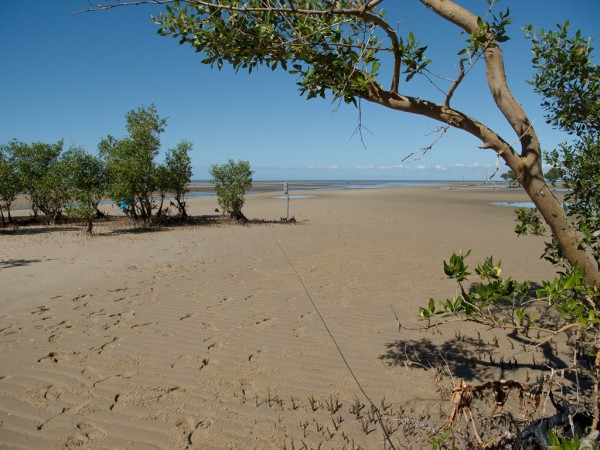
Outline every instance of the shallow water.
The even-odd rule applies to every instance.
[[[500,206],[518,208],[535,208],[535,206],[533,202],[492,202],[491,204],[496,206]]]
[[[311,195],[289,195],[289,197],[284,195],[280,195],[282,196],[275,196],[271,198],[276,199],[288,199],[286,198],[293,199],[300,199],[317,198],[317,196]]]

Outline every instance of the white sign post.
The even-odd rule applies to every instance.
[[[287,197],[287,207],[286,222],[289,221],[289,200],[290,200],[288,188],[288,183],[286,182],[283,183],[283,187],[284,195],[288,196]]]

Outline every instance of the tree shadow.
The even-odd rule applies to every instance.
[[[276,220],[252,218],[241,221],[222,215],[201,215],[199,216],[189,216],[184,218],[174,217],[167,217],[159,218],[150,224],[146,224],[128,219],[126,221],[122,219],[115,221],[112,229],[108,231],[104,231],[98,234],[102,236],[121,235],[152,233],[168,231],[174,229],[178,229],[192,227],[201,227],[233,225],[243,226],[276,224],[279,225],[296,225],[305,224],[307,221],[286,220],[285,218]]]
[[[560,369],[568,367],[568,363],[557,356],[548,342],[541,346],[541,353],[532,348],[531,352],[521,354],[518,358],[512,354],[507,355],[500,351],[495,340],[491,342],[485,342],[478,338],[472,338],[463,335],[437,343],[427,338],[422,338],[418,340],[399,340],[386,344],[387,351],[379,358],[389,365],[406,366],[424,370],[445,367],[454,375],[466,381],[488,381],[492,379],[510,378],[512,373],[522,369],[533,371],[544,371],[551,367],[555,369]]]
[[[0,261],[0,269],[3,269],[15,267],[19,267],[31,265],[32,263],[41,262],[41,260],[37,259],[10,259],[8,260]]]
[[[22,226],[11,228],[0,228],[0,235],[25,236],[31,235],[31,236],[51,233],[77,231],[81,229],[80,227],[72,226],[64,226],[48,225],[46,226],[38,224],[34,226]]]
[[[128,227],[114,228],[108,231],[104,231],[94,236],[110,236],[127,235],[146,234],[163,232],[169,230],[169,228],[164,226],[154,225],[135,225]]]
[[[155,218],[151,223],[138,222],[129,218],[120,218],[111,220],[111,229],[97,234],[103,236],[139,234],[162,232],[180,228],[212,226],[224,223],[229,219],[222,216],[216,215],[202,215],[200,216],[188,216],[184,218],[167,216],[159,218]]]
[[[400,365],[420,368],[426,370],[436,367],[445,367],[453,374],[467,381],[482,381],[499,376],[504,379],[512,372],[522,369],[533,371],[544,371],[550,368],[561,369],[569,367],[571,361],[562,360],[552,342],[547,342],[542,345],[536,345],[526,337],[518,334],[515,330],[503,331],[499,328],[497,333],[485,333],[469,328],[477,333],[477,339],[472,332],[465,333],[466,328],[457,328],[453,338],[443,337],[442,332],[443,320],[439,325],[420,329],[419,332],[429,329],[434,333],[428,338],[400,340],[386,344],[387,352],[380,356],[381,360],[390,365]],[[557,316],[550,309],[541,310],[536,310],[538,323],[549,329],[559,329]],[[505,311],[510,317],[510,310],[514,310],[521,300],[498,299],[494,303],[501,311]],[[536,292],[544,286],[538,283],[530,282],[528,295],[523,296],[522,302],[526,303],[530,298],[536,298]],[[477,295],[477,283],[473,283],[467,289],[470,294]],[[508,347],[505,343],[501,349],[498,337],[504,341],[508,338]],[[498,320],[504,318],[502,312],[496,312]],[[464,324],[471,323],[465,320]]]
[[[296,221],[295,218],[289,219],[283,218],[275,220],[254,218],[241,221],[236,220],[224,215],[214,215],[188,216],[184,218],[168,216],[154,218],[152,222],[136,221],[128,217],[105,217],[94,221],[94,235],[99,236],[124,235],[130,235],[162,232],[174,229],[189,227],[227,225],[240,225],[244,226],[276,224],[281,225],[298,225],[307,223],[307,221]],[[13,218],[12,224],[4,228],[0,227],[0,235],[29,236],[60,232],[84,231],[87,225],[74,219],[63,218],[59,225],[46,225],[41,221],[29,217],[25,218]]]

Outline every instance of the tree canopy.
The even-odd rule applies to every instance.
[[[11,151],[11,144],[8,144],[0,146],[0,225],[4,226],[5,223],[4,214],[6,210],[9,223],[11,219],[10,209],[17,196],[22,190],[22,184],[16,168],[16,160]]]
[[[589,248],[596,262],[600,262],[600,67],[592,63],[592,47],[588,39],[583,38],[578,30],[573,37],[568,33],[568,21],[553,31],[539,30],[528,26],[526,30],[533,43],[533,64],[537,71],[531,83],[535,91],[542,95],[542,106],[547,111],[546,121],[571,136],[571,140],[561,143],[558,148],[546,153],[546,158],[553,166],[546,174],[547,179],[554,185],[557,179],[563,179],[563,184],[568,190],[565,196],[565,209],[582,236],[580,243],[581,248]],[[552,259],[557,262],[562,258],[560,246],[555,243],[549,247],[554,255]]]
[[[126,202],[131,203],[131,210],[134,217],[149,220],[154,209],[153,194],[157,189],[156,169],[154,161],[159,152],[160,146],[160,135],[164,130],[166,119],[160,117],[152,104],[150,107],[141,107],[126,114],[126,126],[129,136],[119,139],[109,136],[101,141],[99,145],[100,154],[106,161],[108,180],[108,190],[111,198],[119,202]]]
[[[63,148],[63,142],[59,141],[55,144],[48,144],[40,142],[30,144],[14,140],[5,146],[5,150],[12,155],[20,182],[22,190],[29,196],[35,217],[41,211],[48,220],[55,220],[60,216],[63,201],[65,200],[64,177],[63,167],[60,163],[60,158]]]
[[[157,207],[156,193],[161,194],[161,205],[167,193],[172,194],[180,217],[187,217],[185,196],[192,173],[190,154],[193,145],[185,140],[166,152],[164,164],[157,164],[155,160],[160,150],[160,136],[167,122],[159,116],[155,107],[151,106],[129,111],[126,115],[128,136],[118,139],[109,135],[99,143],[99,156],[90,154],[84,149],[75,145],[63,152],[63,142],[59,141],[55,144],[36,142],[29,144],[15,139],[0,146],[0,225],[5,226],[4,214],[5,210],[11,222],[10,209],[18,194],[24,194],[29,198],[35,219],[41,216],[46,222],[58,222],[66,213],[69,217],[85,220],[91,234],[93,219],[104,215],[98,208],[102,198],[110,198],[119,203],[126,202],[134,218],[148,221]]]
[[[223,210],[228,212],[231,217],[239,221],[245,222],[246,219],[241,210],[245,202],[245,195],[252,186],[252,176],[253,172],[248,161],[241,161],[236,162],[230,158],[225,164],[215,164],[211,165],[210,172],[212,177],[211,182],[215,184],[215,190],[219,204]]]
[[[192,173],[192,166],[189,154],[193,147],[191,142],[183,140],[174,148],[168,150],[166,156],[164,167],[166,172],[166,187],[167,191],[173,194],[175,202],[181,217],[187,217],[185,198],[185,194],[188,192],[187,185],[191,179]]]
[[[106,176],[105,165],[101,159],[88,153],[82,147],[72,147],[62,155],[62,160],[66,170],[66,175],[68,195],[69,199],[75,203],[67,207],[67,214],[74,217],[86,220],[88,231],[91,235],[93,227],[93,219],[100,214],[98,208],[99,203],[106,191],[107,181]]]

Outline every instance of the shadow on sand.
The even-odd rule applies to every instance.
[[[302,224],[307,221],[297,221],[293,218],[289,220],[283,218],[276,220],[252,218],[241,221],[233,219],[223,215],[200,215],[183,218],[171,217],[155,218],[151,223],[133,220],[127,217],[108,217],[95,220],[94,224],[93,235],[98,236],[125,235],[143,234],[161,232],[179,228],[227,225],[240,225],[244,226],[273,224],[288,225]],[[21,236],[80,231],[85,233],[87,225],[77,221],[66,219],[59,225],[46,225],[31,218],[17,218],[9,225],[0,229],[0,236],[5,235]]]
[[[15,267],[27,266],[33,264],[31,263],[41,262],[41,260],[37,259],[10,259],[8,260],[0,261],[0,269],[5,269]]]
[[[385,364],[406,366],[428,370],[437,367],[445,367],[455,376],[466,381],[485,381],[498,378],[510,378],[512,372],[522,369],[527,369],[533,371],[543,371],[550,367],[557,369],[566,368],[569,364],[556,356],[549,342],[541,346],[539,352],[534,349],[529,353],[521,354],[519,358],[512,355],[501,355],[495,342],[484,342],[480,339],[462,336],[446,340],[440,343],[424,338],[417,340],[400,340],[386,344],[387,352],[379,357]]]

